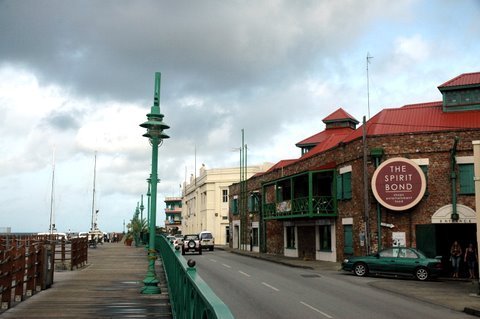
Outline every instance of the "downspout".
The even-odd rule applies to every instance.
[[[456,137],[454,139],[454,144],[451,150],[450,149],[451,161],[451,181],[452,203],[452,210],[451,219],[455,222],[459,220],[459,216],[457,210],[457,204],[456,183],[456,174],[455,170],[456,162],[455,158],[457,150],[457,146],[459,139],[460,138]]]
[[[377,251],[380,251],[382,248],[382,234],[381,223],[382,217],[381,206],[379,202],[377,201],[376,205],[377,215],[377,228],[378,232],[377,245]],[[375,161],[374,166],[375,164],[375,170],[377,169],[380,164],[383,153],[384,153],[383,148],[373,148],[370,153],[371,157],[373,157]]]
[[[369,222],[370,224],[369,213],[369,199],[368,178],[367,155],[367,143],[366,134],[367,136],[366,127],[366,119],[364,115],[363,119],[362,130],[363,158],[363,179],[364,185],[363,183],[364,193],[364,208],[365,233],[366,255],[370,254],[370,230]]]

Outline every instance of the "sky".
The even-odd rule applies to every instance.
[[[143,0],[135,1],[113,0],[92,1],[54,0],[0,0],[0,228],[11,227],[11,232],[40,232],[48,230],[52,208],[57,231],[88,231],[91,223],[93,197],[98,211],[97,223],[103,231],[123,231],[145,193],[151,165],[151,147],[142,127],[153,103],[155,71],[162,73],[160,105],[169,137],[159,149],[159,171],[157,225],[164,226],[164,197],[181,196],[181,184],[203,164],[208,168],[238,167],[242,128],[248,149],[248,163],[254,165],[301,157],[296,143],[325,129],[323,119],[341,107],[361,122],[384,109],[407,104],[442,100],[438,86],[460,74],[480,71],[480,0],[409,0],[401,1],[379,0],[359,1],[355,0],[175,1]],[[371,57],[367,77],[367,55]]]

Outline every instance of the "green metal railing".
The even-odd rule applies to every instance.
[[[290,209],[282,211],[277,209],[277,203],[265,203],[263,207],[264,215],[264,219],[300,218],[301,217],[325,217],[327,216],[332,217],[337,216],[336,208],[334,198],[331,196],[313,196],[311,202],[309,201],[309,197],[296,198],[290,201],[289,208]]]
[[[162,259],[167,279],[173,316],[174,318],[191,319],[191,318],[208,319],[212,318],[225,319],[234,318],[227,305],[216,295],[202,278],[197,273],[194,263],[189,264],[185,258],[181,255],[181,251],[174,248],[173,244],[169,242],[165,236],[161,235],[157,235],[155,240],[156,248]]]

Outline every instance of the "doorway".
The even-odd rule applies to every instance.
[[[475,247],[477,242],[476,235],[476,224],[470,223],[466,223],[462,224],[458,223],[449,223],[447,224],[434,224],[416,225],[416,247],[427,255],[427,257],[433,258],[439,256],[441,256],[444,272],[443,276],[449,276],[451,273],[451,265],[449,260],[450,254],[450,248],[453,242],[457,240],[461,246],[463,253],[470,243],[473,243]],[[468,271],[462,257],[460,265],[460,273],[462,277],[467,276]]]

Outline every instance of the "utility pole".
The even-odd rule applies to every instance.
[[[374,58],[368,54],[370,53],[367,52],[366,61],[367,80],[367,99],[368,115],[368,119],[370,119],[370,104],[369,87],[369,67],[370,59]]]

